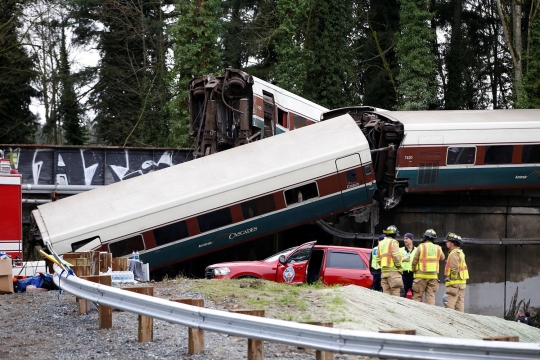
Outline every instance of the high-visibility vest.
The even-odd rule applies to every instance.
[[[420,271],[424,273],[415,273],[414,277],[419,278],[435,279],[438,277],[439,267],[439,263],[442,252],[441,247],[432,243],[428,241],[423,243],[418,246],[417,251],[419,251],[419,257],[417,265],[415,271]],[[429,273],[431,274],[424,274]]]
[[[371,267],[376,270],[380,269],[381,267],[378,262],[377,260],[378,258],[377,252],[378,248],[376,247],[372,249]]]
[[[465,261],[465,255],[461,249],[455,247],[450,253],[446,262],[445,271],[445,275],[450,280],[446,282],[446,286],[450,286],[456,284],[466,284],[466,280],[469,279],[469,275],[467,265]],[[452,274],[450,266],[450,257],[455,253],[457,253],[459,257],[459,265],[457,274]]]
[[[402,259],[402,265],[403,271],[412,271],[412,263],[415,253],[417,249],[415,246],[409,254],[406,247],[402,247],[400,248]],[[403,261],[403,257],[408,257],[410,260],[407,262]]]
[[[380,241],[379,240],[378,251],[378,256],[380,260],[380,264],[383,271],[393,271],[391,270],[399,271],[394,263],[392,251],[393,243],[396,242],[397,244],[397,240],[387,237]]]

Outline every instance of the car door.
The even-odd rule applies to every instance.
[[[362,256],[361,252],[353,249],[349,250],[336,250],[328,249],[323,278],[323,282],[327,285],[343,284],[342,285],[352,284],[368,288],[372,285],[373,280],[366,259]]]
[[[315,240],[304,244],[295,249],[288,257],[286,257],[284,262],[279,262],[277,267],[276,276],[276,281],[279,282],[291,284],[298,284],[306,282],[306,277],[307,269],[313,248],[316,242]]]

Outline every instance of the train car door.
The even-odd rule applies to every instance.
[[[438,185],[439,175],[439,168],[441,160],[441,156],[445,156],[442,149],[443,141],[443,136],[424,136],[418,138],[418,144],[420,145],[418,153],[418,171],[416,185],[419,187],[432,187]]]
[[[358,205],[358,196],[348,196],[348,191],[365,184],[364,176],[361,165],[361,159],[359,154],[353,154],[342,158],[336,159],[336,165],[341,191],[341,195],[344,207],[347,208]],[[367,191],[364,185],[362,192],[366,192]]]
[[[277,268],[276,277],[276,281],[279,282],[291,284],[298,284],[306,282],[307,271],[312,251],[316,241],[311,241],[300,246],[295,250],[281,263],[281,257]]]
[[[263,91],[264,113],[264,121],[263,138],[272,137],[275,133],[275,103],[273,94],[269,93],[270,92]]]

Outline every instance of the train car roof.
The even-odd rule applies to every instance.
[[[281,105],[291,111],[308,115],[314,119],[319,120],[321,113],[328,111],[329,109],[315,103],[277,86],[255,77],[253,77],[254,81],[254,92],[258,94],[262,94],[262,90],[266,90],[271,89],[276,101]],[[265,86],[268,89],[264,89]]]
[[[403,123],[405,131],[411,131],[418,130],[422,131],[431,130],[470,130],[493,129],[519,129],[540,128],[540,109],[516,109],[512,110],[449,110],[427,111],[402,111],[376,112],[379,116]]]
[[[442,144],[465,144],[474,145],[498,143],[502,144],[537,143],[540,138],[540,109],[535,109],[518,110],[463,110],[441,111],[398,111],[375,113],[380,117],[393,121],[401,123],[404,129],[405,135],[401,146],[431,145]]]
[[[161,213],[164,220],[173,216],[178,219],[198,213],[191,208],[189,214],[179,213],[171,215],[167,210],[185,204],[192,206],[200,199],[211,198],[213,208],[239,201],[245,197],[261,195],[266,191],[271,191],[291,184],[271,180],[281,175],[302,169],[312,165],[337,158],[346,154],[360,152],[369,159],[369,144],[351,116],[345,115],[328,121],[322,122],[266,139],[193,160],[148,174],[106,186],[39,206],[34,212],[38,212],[46,229],[40,228],[45,240],[62,241],[123,222],[138,219],[150,214]],[[246,193],[246,185],[260,183],[260,192],[251,195]],[[242,192],[233,193],[228,191],[242,188]],[[211,197],[222,193],[221,197]]]

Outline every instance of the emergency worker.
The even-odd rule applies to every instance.
[[[413,294],[413,300],[421,302],[425,292],[425,303],[435,305],[435,294],[439,287],[439,281],[438,277],[439,271],[439,261],[446,259],[440,246],[433,243],[437,236],[433,229],[428,229],[423,235],[423,243],[419,245],[414,255],[412,265],[414,273],[414,279],[412,288]]]
[[[370,257],[370,271],[373,277],[373,281],[372,286],[369,288],[376,291],[382,291],[381,282],[381,267],[378,261],[378,242],[386,237],[384,235],[380,235],[377,241],[377,245],[372,250]]]
[[[445,307],[459,311],[464,312],[464,305],[466,281],[469,277],[468,269],[465,259],[465,255],[460,247],[462,246],[463,242],[461,237],[453,233],[448,233],[446,237],[446,245],[450,252],[449,253],[444,272],[446,277],[446,293],[448,296],[448,303]]]
[[[382,232],[387,236],[384,239],[379,241],[378,250],[378,262],[381,267],[382,272],[381,279],[381,283],[384,293],[396,296],[400,296],[400,290],[403,286],[402,273],[401,255],[398,242],[395,238],[399,233],[397,227],[392,225]]]
[[[412,263],[415,253],[417,249],[413,244],[414,236],[410,233],[406,233],[404,236],[404,246],[400,248],[402,259],[402,267],[403,271],[402,276],[404,286],[403,290],[402,297],[406,297],[410,288],[412,291],[412,286],[414,278],[414,273],[412,269]]]

